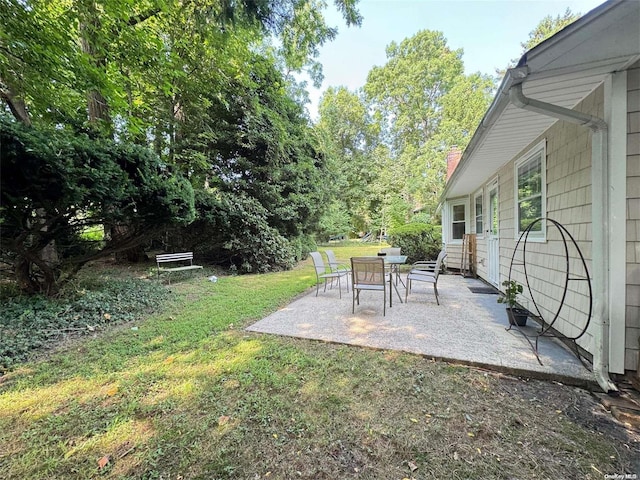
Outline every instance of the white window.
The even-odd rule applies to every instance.
[[[544,141],[515,163],[515,228],[518,237],[534,220],[546,216],[546,146]],[[529,238],[545,240],[546,222],[537,222],[530,232]]]
[[[476,193],[474,197],[475,219],[475,232],[478,237],[482,237],[484,235],[483,198],[483,191],[481,190]]]
[[[451,235],[450,237],[453,243],[461,243],[463,237],[466,232],[466,220],[467,200],[458,200],[450,204],[450,231]]]

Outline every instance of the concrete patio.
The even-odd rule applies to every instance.
[[[497,294],[472,293],[469,287],[484,287],[484,283],[479,280],[453,275],[441,275],[438,284],[440,306],[436,302],[431,285],[414,283],[407,303],[400,303],[398,295],[394,292],[393,307],[389,308],[387,297],[387,316],[383,316],[382,293],[366,291],[360,294],[360,303],[352,314],[352,292],[346,293],[343,285],[341,300],[337,287],[323,291],[322,285],[316,298],[314,289],[280,310],[248,327],[248,331],[318,340],[388,350],[398,350],[450,362],[485,368],[511,374],[556,381],[579,386],[595,386],[595,378],[563,343],[553,338],[540,338],[538,350],[541,366],[526,338],[515,328],[509,331],[504,305],[496,303]],[[529,319],[528,326],[521,329],[529,335],[534,335],[536,323]],[[404,301],[404,288],[401,284],[397,287]]]

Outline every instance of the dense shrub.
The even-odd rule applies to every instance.
[[[389,232],[388,242],[394,247],[401,247],[403,255],[408,255],[408,262],[411,263],[420,260],[435,260],[442,247],[442,242],[441,227],[434,225],[422,223],[411,223],[396,228]]]
[[[217,264],[240,273],[259,273],[289,269],[295,264],[296,252],[291,243],[276,230],[267,223],[268,212],[257,200],[246,195],[223,192],[196,191],[196,220],[188,226],[174,231],[169,235],[167,248],[174,251],[185,250],[194,251],[200,257],[211,263]]]
[[[308,235],[301,235],[289,241],[293,249],[296,261],[300,261],[306,259],[309,255],[310,252],[317,250],[317,244],[315,240],[312,236]]]

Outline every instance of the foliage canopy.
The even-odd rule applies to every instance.
[[[130,144],[120,144],[104,139],[97,140],[55,129],[43,130],[21,125],[0,116],[0,135],[2,176],[0,186],[0,222],[2,226],[2,254],[4,262],[13,263],[17,280],[25,291],[53,294],[88,261],[138,245],[169,224],[188,224],[194,219],[193,190],[187,179],[163,172],[160,159],[146,148]],[[97,226],[115,227],[123,223],[129,226],[125,234],[112,234],[110,240],[96,240],[83,234]]]

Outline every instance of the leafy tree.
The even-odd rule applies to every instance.
[[[446,153],[452,146],[465,147],[489,103],[493,84],[490,78],[477,74],[467,76],[463,75],[462,50],[450,50],[442,33],[424,30],[398,44],[394,42],[387,47],[387,63],[370,71],[365,87],[365,91],[373,109],[382,117],[383,138],[389,148],[390,156],[380,177],[385,182],[381,189],[393,195],[385,201],[386,218],[398,217],[400,206],[404,205],[407,221],[413,211],[420,210],[435,212],[440,193],[444,187],[446,167],[445,162]]]
[[[26,292],[41,292],[52,295],[88,261],[138,245],[168,225],[189,223],[194,219],[193,192],[190,184],[180,177],[163,174],[158,157],[145,148],[74,135],[58,130],[39,130],[0,117],[0,156],[2,175],[0,186],[0,223],[2,227],[2,260],[12,264],[19,286]],[[105,224],[129,226],[125,234],[106,243],[90,234],[92,230]]]
[[[63,8],[47,2],[25,2],[18,0],[0,0],[0,98],[17,120],[28,125],[32,123],[32,116],[52,122],[58,122],[76,115],[78,109],[86,102],[83,92],[83,81],[87,76],[86,67],[74,41],[76,28],[73,17]]]
[[[54,125],[78,132],[79,139],[67,138],[67,144],[87,145],[86,131],[94,138],[114,138],[119,143],[106,147],[105,157],[116,156],[115,149],[129,150],[121,159],[145,157],[124,141],[153,146],[168,172],[183,172],[197,190],[211,185],[214,191],[237,195],[240,203],[247,197],[264,208],[268,228],[303,245],[306,233],[316,227],[327,192],[321,180],[325,162],[299,105],[289,97],[286,82],[289,72],[309,67],[318,75],[317,48],[336,34],[321,14],[326,2],[318,0],[202,0],[185,2],[157,0],[134,2],[127,0],[0,0],[0,97],[15,119],[25,124]],[[129,238],[138,238],[135,214],[116,218],[103,208],[97,221],[114,232],[108,250],[119,251]],[[93,209],[85,205],[101,205],[106,199],[87,190],[77,204],[78,211],[66,213],[67,223],[77,225],[84,216],[94,217]],[[348,25],[361,22],[353,0],[335,0]],[[84,172],[75,146],[63,154],[74,166],[67,174],[91,178],[95,171]],[[35,178],[51,160],[54,172],[62,172],[63,166],[55,156],[38,154],[41,165],[28,173]],[[29,208],[18,203],[15,208],[26,208],[25,214],[40,213],[40,207]],[[47,244],[57,250],[63,238],[55,238]],[[265,40],[275,36],[278,49],[270,48]],[[7,208],[20,197],[5,197]],[[62,274],[56,270],[50,275],[55,281]],[[38,266],[42,274],[48,265]]]
[[[330,239],[331,236],[338,235],[345,235],[352,231],[352,226],[351,217],[348,212],[343,203],[336,199],[329,204],[321,218],[316,232],[320,238],[326,241]]]
[[[512,68],[516,66],[521,58],[525,53],[552,36],[581,17],[581,13],[573,13],[568,7],[563,15],[557,15],[555,18],[550,15],[545,16],[532,31],[529,32],[527,40],[521,43],[522,50],[519,57],[511,60],[506,68]],[[502,70],[497,69],[498,78],[495,80],[499,82],[506,72],[506,69]]]
[[[388,130],[390,143],[395,150],[400,150],[404,144],[420,145],[425,142],[436,129],[444,112],[441,107],[441,98],[450,88],[463,71],[462,50],[450,51],[442,33],[424,30],[398,44],[393,42],[386,48],[387,62],[383,67],[375,67],[369,72],[365,90],[374,107],[383,115]]]
[[[522,50],[522,54],[536,46],[581,17],[581,13],[573,13],[568,7],[562,15],[557,15],[555,18],[550,15],[545,16],[539,23],[534,30],[531,31],[527,40],[521,43]]]
[[[227,95],[203,95],[204,104],[209,106],[197,113],[200,126],[191,127],[189,122],[197,116],[186,108],[185,130],[175,160],[177,167],[190,174],[195,184],[205,184],[217,191],[248,195],[268,210],[268,224],[287,238],[292,238],[312,230],[318,222],[321,209],[317,207],[326,203],[326,187],[323,181],[326,170],[324,157],[320,152],[313,132],[308,125],[301,106],[288,97],[283,76],[267,58],[255,54],[245,66],[248,75],[230,83]]]
[[[332,189],[334,211],[327,212],[332,218],[339,218],[335,209],[339,208],[350,217],[352,226],[357,230],[367,231],[371,229],[371,214],[376,215],[375,205],[380,203],[380,192],[371,187],[377,184],[384,148],[380,148],[380,126],[376,118],[372,116],[362,95],[357,92],[351,92],[344,87],[327,89],[320,101],[319,108],[320,117],[316,127],[321,139],[323,150],[328,155],[329,171],[330,175],[327,180]],[[336,230],[327,234],[345,233],[345,230]],[[323,223],[327,224],[330,218],[325,218]]]
[[[239,31],[253,32],[252,38],[245,37],[244,41],[254,49],[266,36],[276,36],[280,41],[283,66],[288,71],[298,70],[313,63],[319,45],[334,38],[335,30],[327,26],[322,13],[326,3],[318,0],[242,0],[238,2],[223,0],[207,0],[184,2],[157,0],[134,2],[127,0],[80,0],[69,3],[64,0],[0,0],[0,75],[1,97],[19,121],[30,122],[33,116],[60,122],[92,122],[108,135],[120,128],[119,134],[137,134],[142,128],[153,127],[151,101],[160,91],[174,101],[166,123],[178,121],[181,115],[181,81],[201,67],[200,60],[215,56],[224,80],[226,63],[234,64],[233,55],[218,46]],[[348,25],[358,25],[361,19],[355,7],[356,0],[335,0]],[[163,129],[158,134],[171,134]]]

